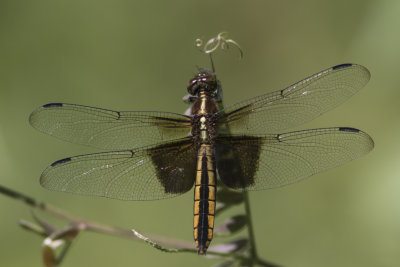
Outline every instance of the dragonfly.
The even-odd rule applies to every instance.
[[[186,101],[192,104],[187,114],[147,111],[118,111],[66,103],[51,103],[38,107],[29,117],[30,124],[40,131],[66,141],[102,149],[106,152],[64,158],[53,163],[42,172],[39,183],[46,189],[64,192],[132,201],[165,199],[181,195],[194,188],[194,240],[199,254],[205,254],[213,237],[217,187],[217,181],[233,190],[260,190],[276,188],[297,182],[317,173],[336,167],[367,154],[374,146],[373,140],[366,132],[350,127],[338,127],[311,129],[287,132],[282,131],[307,122],[344,102],[366,85],[370,78],[369,70],[360,65],[347,63],[334,66],[317,73],[284,89],[263,94],[221,109],[222,87],[214,72],[203,68],[188,83]]]

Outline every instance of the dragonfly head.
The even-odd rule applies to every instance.
[[[219,84],[214,73],[210,72],[205,72],[203,71],[195,75],[195,77],[190,80],[187,89],[190,95],[197,96],[199,95],[200,91],[204,91],[207,95],[212,95],[218,90]]]

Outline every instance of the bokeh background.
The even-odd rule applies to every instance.
[[[127,202],[51,192],[39,187],[40,172],[53,161],[69,156],[99,151],[94,149],[64,142],[38,132],[29,125],[28,116],[36,107],[49,102],[67,102],[120,110],[161,110],[182,113],[187,107],[181,100],[188,80],[196,71],[196,65],[209,67],[208,59],[194,47],[194,40],[199,37],[208,39],[225,30],[243,47],[245,58],[239,62],[237,50],[218,52],[215,58],[217,73],[223,85],[225,105],[267,92],[280,89],[325,68],[341,63],[350,62],[364,65],[371,71],[372,77],[368,85],[346,103],[298,129],[335,126],[350,126],[364,130],[373,137],[376,147],[370,154],[346,165],[314,176],[300,183],[273,190],[250,193],[258,253],[264,258],[284,266],[400,266],[400,74],[400,1],[319,1],[242,1],[222,0],[182,1],[74,0],[64,1],[42,0],[0,0],[0,183],[67,210],[76,215],[129,229],[192,241],[192,193],[171,200],[142,202]],[[86,232],[79,236],[64,261],[63,266],[208,266],[220,262],[189,254],[169,254],[160,252],[140,242]],[[41,238],[20,228],[17,223],[19,219],[31,219],[31,209],[18,202],[0,195],[0,266],[41,266]],[[46,214],[36,213],[42,218],[50,219]],[[213,245],[222,241],[215,238]],[[242,212],[239,206],[234,212]]]

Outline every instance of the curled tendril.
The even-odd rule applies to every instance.
[[[212,38],[209,40],[204,44],[203,40],[199,38],[195,40],[195,45],[203,52],[207,54],[210,54],[214,52],[219,48],[223,50],[225,50],[229,49],[229,45],[231,45],[235,47],[239,50],[240,54],[239,59],[243,59],[243,52],[241,48],[237,42],[231,39],[227,39],[227,32],[220,32],[216,37]]]

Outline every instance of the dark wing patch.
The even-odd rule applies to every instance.
[[[79,194],[105,197],[123,200],[151,200],[175,197],[190,190],[194,183],[196,162],[196,149],[190,137],[160,145],[151,146],[139,149],[92,154],[73,157],[58,161],[47,168],[43,173],[40,180],[41,185],[47,189]]]
[[[190,117],[174,113],[160,112],[148,112],[134,111],[122,112],[78,105],[57,103],[51,103],[40,107],[31,114],[29,120],[32,126],[43,132],[63,140],[79,144],[88,145],[109,150],[120,150],[149,145],[163,141],[174,140],[188,136],[190,132],[191,122]]]
[[[217,172],[222,182],[228,187],[236,189],[245,188],[254,185],[254,179],[255,173],[258,167],[259,158],[263,142],[264,142],[263,138],[247,136],[221,136],[216,140],[215,147]],[[247,144],[253,144],[251,145],[245,145]]]
[[[158,179],[162,185],[166,194],[179,194],[183,192],[186,192],[192,188],[195,177],[195,169],[197,157],[196,156],[195,146],[191,140],[180,143],[170,143],[158,145],[149,150],[148,153],[150,155],[156,171]]]
[[[317,173],[336,167],[362,156],[372,150],[374,143],[369,135],[359,130],[355,131],[349,131],[336,127],[334,128],[316,129],[292,132],[276,135],[268,135],[256,137],[250,136],[244,136],[233,138],[226,136],[221,136],[217,138],[218,144],[216,148],[218,154],[218,145],[222,147],[229,152],[233,151],[232,157],[237,157],[235,164],[240,164],[241,171],[229,171],[228,166],[224,166],[222,161],[217,158],[217,169],[220,178],[223,183],[235,189],[245,188],[247,190],[258,190],[279,187],[299,181]],[[218,166],[223,166],[222,172],[218,170]],[[239,174],[236,178],[233,174]]]
[[[309,121],[317,117],[321,114],[337,106],[345,101],[361,89],[369,81],[370,75],[369,71],[364,67],[360,65],[350,64],[343,64],[324,70],[282,90],[269,93],[241,102],[220,111],[217,115],[216,123],[218,124],[221,133],[228,134],[227,129],[234,134],[258,135],[268,133],[275,133],[281,130],[294,127]]]

